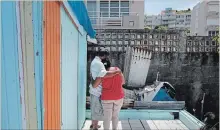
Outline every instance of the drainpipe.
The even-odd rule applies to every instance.
[[[203,118],[203,111],[204,105],[205,93],[203,94],[203,98],[201,102],[201,121]]]

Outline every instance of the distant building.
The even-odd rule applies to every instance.
[[[172,10],[172,8],[166,8],[165,10],[160,13],[162,14],[156,15],[151,15],[145,16],[145,27],[150,27],[152,29],[159,25],[165,26],[169,29],[190,29],[191,15],[191,11],[189,10],[182,10],[178,11],[176,10]]]
[[[144,0],[96,0],[85,0],[86,6],[87,4],[87,9],[94,29],[143,29],[144,27]]]
[[[195,6],[194,7],[192,11],[192,18],[190,32],[191,30],[191,35],[208,36],[214,36],[220,33],[219,32],[218,28],[219,26],[219,0],[205,0],[199,3]]]

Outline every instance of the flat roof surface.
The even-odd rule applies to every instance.
[[[119,121],[118,128],[118,130],[190,130],[179,120],[131,120],[127,119],[129,120],[123,120]],[[90,130],[91,120],[86,120],[84,126],[82,130]],[[102,127],[98,130],[103,130],[103,121],[100,121],[99,124]],[[111,125],[110,128],[111,130]]]

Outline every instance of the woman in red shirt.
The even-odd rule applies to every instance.
[[[119,117],[118,119],[119,113],[123,104],[124,93],[122,85],[125,83],[123,74],[121,73],[112,77],[102,78],[102,93],[101,98],[104,112],[104,116],[103,121],[104,129],[107,130],[110,128],[110,121],[112,121],[112,129],[115,130],[117,129],[118,125]],[[102,61],[107,71],[115,70],[119,70],[119,68],[117,67],[111,67],[111,64],[109,60],[106,60]]]

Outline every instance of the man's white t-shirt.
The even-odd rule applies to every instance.
[[[90,70],[90,71],[92,75],[93,80],[97,79],[95,78],[98,77],[103,77],[105,76],[107,72],[105,68],[103,63],[102,63],[100,58],[96,56],[91,63]],[[102,91],[102,87],[100,84],[97,88],[93,88],[91,82],[90,85],[90,91],[89,89],[90,94],[92,94],[98,97],[100,97]]]

